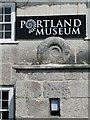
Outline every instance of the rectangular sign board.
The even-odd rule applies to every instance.
[[[16,39],[39,39],[46,38],[52,36],[60,37],[65,38],[82,38],[86,37],[86,16],[84,15],[65,15],[59,16],[59,15],[57,16],[18,16],[16,19]]]

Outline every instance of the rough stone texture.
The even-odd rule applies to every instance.
[[[10,85],[11,83],[11,76],[12,72],[11,69],[11,65],[9,64],[2,64],[2,83],[5,85]]]
[[[28,7],[23,7],[24,9],[21,9],[21,7],[20,7],[17,9],[17,14],[19,16],[19,15],[22,15],[23,16],[24,15],[24,16],[33,16],[34,15],[34,16],[37,16],[38,15],[38,16],[42,16],[42,15],[49,15],[49,6],[48,5],[37,5],[37,7],[36,6],[28,6]],[[20,5],[21,6],[21,5]],[[23,6],[23,5],[22,6]]]
[[[49,100],[46,99],[40,100],[31,99],[27,99],[27,105],[28,111],[27,112],[28,116],[30,116],[40,118],[49,117],[50,113],[50,109],[49,111],[50,107],[49,109],[50,104],[49,106]]]
[[[75,99],[62,99],[61,102],[61,112],[62,118],[87,118],[88,116],[88,99],[83,99],[85,98],[81,99],[83,98],[75,98],[77,99],[73,98]]]
[[[88,43],[86,43],[88,42],[84,43],[82,47],[78,48],[77,49],[77,62],[82,64],[85,63],[83,64],[88,64],[89,63],[89,59],[88,58],[90,54],[90,49],[88,49]]]
[[[29,62],[31,64],[38,64],[36,63],[37,61],[37,46],[39,45],[40,41],[36,40],[38,41],[28,41],[30,42],[26,41],[20,42],[19,43],[17,51],[18,64],[22,64],[23,62],[23,64]]]
[[[36,98],[41,96],[41,86],[39,82],[25,82],[24,85],[25,83],[25,87],[27,92],[27,96],[32,98]]]
[[[67,45],[68,43],[73,52],[75,57],[75,63],[83,64],[87,64],[89,58],[89,56],[87,60],[87,54],[90,55],[86,52],[85,54],[85,49],[87,52],[89,48],[88,45],[89,47],[89,42],[88,41],[84,41],[83,39],[76,40],[75,38],[75,40],[69,39],[65,42],[67,42]],[[82,53],[84,53],[85,57],[83,57]],[[79,51],[83,50],[82,51],[82,52]],[[83,62],[84,59],[85,62]],[[90,50],[89,49],[89,51],[90,51]],[[79,54],[79,52],[80,52],[80,53]],[[80,55],[81,55],[81,56],[80,57]]]
[[[79,118],[79,117],[84,118],[88,116],[88,106],[90,106],[88,103],[88,96],[90,97],[89,89],[90,87],[90,70],[84,69],[83,71],[83,68],[79,69],[71,69],[69,68],[68,70],[64,69],[56,69],[51,70],[51,68],[47,70],[42,69],[40,70],[14,70],[12,67],[13,64],[16,64],[23,65],[28,63],[34,65],[38,64],[37,61],[37,49],[38,45],[44,40],[34,40],[29,39],[28,41],[26,40],[20,40],[18,44],[0,44],[0,85],[13,85],[15,88],[15,115],[17,118],[36,117],[49,117],[50,119],[50,107],[49,98],[52,97],[56,97],[60,98],[60,106],[61,118],[70,118],[74,117]],[[23,6],[19,6],[17,9],[17,16],[23,16],[21,15],[28,16],[34,16],[53,15],[57,15],[86,14],[87,9],[85,4],[84,3],[72,4],[63,3],[60,5],[54,5],[54,3],[47,5],[38,5],[28,6],[22,3]],[[70,58],[67,63],[71,64],[74,63],[82,64],[87,64],[90,58],[89,56],[90,54],[89,45],[89,41],[84,41],[83,37],[78,39],[70,38],[66,39],[65,37],[65,44],[66,42],[72,51]],[[87,85],[88,87],[88,95],[87,92]],[[3,2],[8,0],[2,0],[0,0],[3,1]],[[15,1],[13,0],[9,0],[10,1]]]
[[[69,46],[65,43],[65,40],[59,37],[50,37],[46,38],[43,42],[41,42],[37,49],[37,59],[40,65],[41,64],[50,64],[51,63],[56,64],[60,64],[67,63],[67,61],[70,57],[70,55],[71,51]]]
[[[75,5],[71,4],[73,5],[67,4],[62,4],[61,7],[61,15],[67,14],[68,15],[73,15],[77,14],[77,5],[73,4]]]
[[[68,15],[75,14],[86,14],[86,4],[85,3],[71,4],[67,3],[66,5],[66,3],[64,4],[62,3],[57,5],[56,3],[56,5],[52,3],[47,3],[51,5],[47,5],[43,4],[41,5],[37,4],[37,8],[36,5],[28,6],[28,4],[26,8],[24,5],[24,3],[20,5],[18,3],[17,7],[18,5],[17,12],[18,17],[20,15],[21,16],[25,15],[23,16],[35,16],[39,15],[37,16],[50,15],[57,15],[70,14]]]
[[[26,97],[27,96],[26,91],[26,89],[24,85],[25,82],[24,82],[20,80],[16,82],[16,96],[22,98]]]
[[[35,71],[28,73],[28,76],[31,81],[32,80],[38,80],[42,81],[46,80],[47,82],[47,80],[52,81],[60,81],[64,80],[64,73],[62,72],[57,71],[53,70],[48,71],[50,70],[44,70],[43,72],[39,70],[37,71],[33,72]]]
[[[60,15],[61,10],[60,9],[61,5],[53,5],[49,6],[49,14],[52,15]]]
[[[2,64],[0,64],[0,85],[2,85]]]
[[[13,45],[12,44],[6,45],[8,44],[3,45],[0,49],[1,49],[1,55],[3,55],[1,58],[2,58],[3,63],[9,63],[18,64],[16,63],[21,64],[27,64],[25,63],[33,64],[37,64],[37,49],[38,45],[43,41],[39,40],[35,41],[34,39],[33,41],[31,40],[29,41],[19,41],[19,44],[15,45],[17,44]],[[67,62],[71,64],[74,63],[87,63],[87,54],[86,54],[88,51],[87,44],[88,46],[88,42],[87,41],[83,41],[83,39],[77,40],[75,40],[69,39],[65,41],[68,45],[70,48],[72,52],[70,58]],[[83,57],[83,53],[82,55],[83,52],[86,57]],[[78,52],[81,50],[82,50],[82,52]],[[86,53],[84,51],[87,51]],[[2,53],[3,51],[3,54]],[[84,61],[86,62],[83,62]]]
[[[87,69],[86,72],[84,70],[82,74],[82,79],[85,80],[90,80],[89,77],[89,71]]]
[[[60,104],[61,108],[60,114],[61,112],[61,118],[70,118],[74,117],[79,118],[79,117],[83,118],[84,116],[86,117],[88,116],[87,112],[88,108],[87,109],[88,105],[87,99],[88,97],[88,81],[87,77],[88,73],[88,70],[84,69],[70,69],[50,70],[52,69],[44,70],[46,69],[38,70],[34,70],[36,69],[31,70],[27,70],[23,69],[25,70],[17,70],[16,75],[17,75],[16,82],[16,96],[19,100],[19,98],[27,99],[25,104],[27,104],[26,108],[27,110],[27,115],[23,114],[22,117],[24,118],[28,117],[29,118],[33,118],[41,117],[39,118],[46,117],[50,117],[50,109],[49,98],[60,98]],[[85,116],[84,114],[85,111]],[[20,114],[19,112],[18,114]]]
[[[16,82],[16,96],[19,97],[23,97],[21,98],[25,97],[29,97],[34,98],[32,97],[36,98],[40,96],[41,96],[41,87],[39,82],[23,81],[20,81],[20,80]]]
[[[83,3],[78,3],[78,12],[77,10],[78,14],[86,14],[86,5]]]
[[[26,103],[26,99],[24,98],[16,98],[16,113],[15,114],[17,118],[24,118],[22,117],[27,116],[27,110]]]
[[[12,69],[11,81],[14,86],[16,83],[16,77],[17,79],[16,74],[16,69]]]
[[[81,72],[77,71],[79,72],[75,71],[75,73],[73,70],[69,70],[71,71],[64,72],[65,78],[65,80],[81,80],[82,79],[82,75]]]
[[[44,92],[43,93],[45,98],[59,98],[57,97],[63,98],[64,96],[64,98],[68,97],[70,92],[68,87],[68,83],[66,82],[45,82],[43,86],[44,90]]]
[[[69,85],[70,89],[70,97],[75,97],[73,98],[77,97],[75,98],[82,97],[83,98],[84,97],[88,98],[88,81],[84,80],[85,81],[73,81],[69,82],[70,87]]]
[[[13,45],[6,45],[4,46],[6,47],[2,46],[2,50],[1,51],[3,50],[3,59],[2,57],[3,62],[8,63],[8,62],[12,63],[25,64],[27,63],[32,64],[37,64],[37,49],[38,45],[43,41],[39,40],[35,41],[34,39],[33,41],[31,40],[27,41],[19,41],[19,45],[18,43],[16,47],[16,45],[11,46]],[[70,59],[66,62],[70,64],[75,63],[87,63],[87,54],[86,55],[84,51],[89,49],[87,47],[88,43],[87,41],[83,41],[83,39],[77,40],[67,39],[69,40],[64,41],[67,43],[70,48],[72,52],[70,58]],[[84,58],[82,53],[83,52],[84,53],[86,57],[85,56]],[[78,52],[81,50],[83,51],[82,52]],[[81,48],[85,48],[85,50],[83,49]],[[83,62],[84,61],[86,62]]]
[[[19,80],[25,80],[25,78],[26,74],[21,72],[20,73],[16,73],[16,78],[17,82]]]
[[[5,63],[9,63],[16,64],[17,62],[17,45],[16,44],[14,45],[10,44],[12,45],[7,44],[9,45],[6,44],[2,46],[2,62]]]
[[[36,7],[37,6],[33,6],[29,9],[31,10],[30,14],[33,15],[37,16],[38,15],[42,16],[47,14],[48,16],[49,14],[49,6],[47,5],[39,5]]]

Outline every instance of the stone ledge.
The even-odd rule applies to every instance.
[[[28,69],[26,70],[31,69],[36,69],[34,70],[39,69],[90,69],[90,64],[85,65],[87,64],[54,64],[40,65],[33,65],[25,64],[23,65],[14,65],[12,66],[14,70],[15,69]]]
[[[20,42],[18,41],[0,41],[0,44],[18,44]]]

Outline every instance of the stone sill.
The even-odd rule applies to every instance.
[[[20,69],[18,70],[23,69],[29,70],[32,69],[30,70],[34,69],[36,70],[37,69],[89,69],[90,68],[90,64],[53,64],[39,65],[28,65],[24,64],[26,65],[13,65],[13,69]]]
[[[20,42],[18,41],[0,41],[0,44],[18,44]]]

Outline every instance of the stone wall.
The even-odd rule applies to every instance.
[[[51,69],[46,69],[46,67],[38,69],[37,60],[37,48],[39,44],[43,41],[42,39],[36,40],[21,40],[17,43],[9,44],[0,44],[0,85],[4,85],[5,86],[10,85],[14,86],[15,90],[15,117],[20,118],[24,118],[31,117],[38,118],[38,117],[42,118],[52,117],[50,118],[54,117],[50,115],[50,107],[49,98],[56,98],[56,97],[60,98],[60,109],[61,118],[83,118],[88,117],[88,70],[87,68],[83,68],[83,65],[87,65],[89,63],[88,58],[89,51],[88,50],[88,41],[85,40],[80,38],[78,39],[73,38],[71,39],[65,39],[65,41],[69,46],[70,47],[72,52],[71,59],[68,63],[69,64],[83,64],[82,68],[78,69],[66,68],[53,68],[53,64],[50,68]],[[24,6],[17,5],[16,14],[17,16],[38,15],[69,15],[86,14],[87,16],[87,7],[85,3],[72,4],[64,3],[63,4],[49,5],[45,4],[41,5],[37,5],[29,6],[24,4]],[[30,68],[26,69],[23,66],[22,69],[18,69],[13,67],[14,65],[25,66],[29,66],[30,64]],[[31,69],[33,65],[37,65],[37,67],[33,69]]]
[[[88,71],[85,69],[65,69],[61,68],[57,69],[50,68],[52,69],[43,68],[45,69],[31,69],[27,67],[29,69],[17,69],[16,74],[16,116],[19,117],[25,118],[30,117],[39,118],[50,117],[54,117],[50,115],[50,107],[49,98],[60,98],[60,118],[87,118],[88,116]],[[19,109],[23,108],[22,109],[22,110]]]

